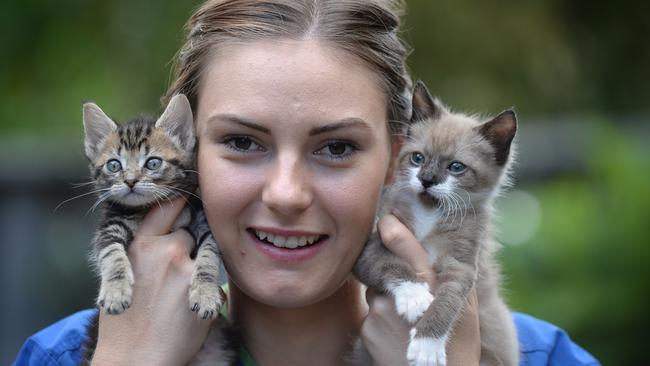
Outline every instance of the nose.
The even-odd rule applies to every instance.
[[[421,172],[418,176],[419,179],[422,185],[425,189],[431,187],[431,186],[439,184],[439,177],[438,177],[434,174],[430,172]]]
[[[124,182],[129,188],[133,188],[134,186],[138,181],[137,179],[125,179]]]
[[[262,201],[271,210],[284,216],[289,216],[297,214],[303,211],[311,205],[313,198],[308,177],[305,173],[305,169],[297,156],[279,156],[265,183],[262,194]]]

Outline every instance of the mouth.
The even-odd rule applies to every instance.
[[[418,196],[422,203],[429,206],[439,206],[440,201],[438,198],[424,190],[418,194]]]
[[[265,244],[273,246],[277,248],[292,249],[299,249],[318,244],[327,238],[327,235],[306,233],[276,232],[278,231],[273,232],[265,230],[250,228],[246,230],[259,241]]]

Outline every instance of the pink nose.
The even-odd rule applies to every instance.
[[[133,188],[134,186],[138,181],[139,180],[134,179],[131,179],[123,181],[130,187],[128,188]]]

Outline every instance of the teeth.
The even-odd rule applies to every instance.
[[[318,235],[314,236],[290,237],[286,237],[279,235],[273,235],[273,234],[258,230],[254,230],[256,235],[260,240],[265,240],[270,243],[277,247],[294,249],[292,248],[302,247],[309,244],[310,245],[317,241],[319,237]]]
[[[300,240],[296,237],[292,237],[288,238],[285,244],[285,247],[292,249],[297,247],[298,245],[298,240]]]
[[[276,236],[275,236],[273,240],[273,244],[278,247],[285,247],[285,244],[287,240],[285,237],[278,235]]]

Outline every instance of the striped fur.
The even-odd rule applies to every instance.
[[[98,198],[95,205],[101,212],[99,222],[92,243],[91,261],[101,281],[97,304],[99,308],[109,314],[120,314],[132,305],[134,275],[126,252],[143,218],[152,207],[184,195],[189,203],[174,225],[174,229],[185,228],[196,240],[194,269],[189,288],[189,308],[202,319],[211,319],[217,316],[224,299],[218,279],[221,262],[219,250],[204,215],[197,194],[197,173],[195,169],[195,141],[192,113],[187,99],[181,94],[171,100],[163,115],[158,118],[139,117],[119,125],[105,115],[97,105],[90,103],[84,104],[85,149]]]

